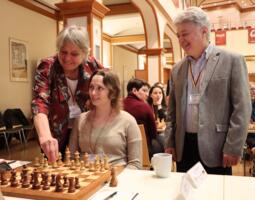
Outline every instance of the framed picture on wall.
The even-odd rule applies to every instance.
[[[28,72],[27,53],[27,43],[23,41],[11,38],[9,40],[10,59],[10,80],[13,81],[28,81]]]

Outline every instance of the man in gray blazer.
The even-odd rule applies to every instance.
[[[247,68],[243,57],[239,55],[222,50],[209,43],[210,31],[210,23],[206,13],[199,8],[195,7],[190,7],[177,15],[174,21],[177,28],[177,34],[180,44],[187,56],[174,66],[170,79],[170,96],[168,118],[168,123],[166,131],[166,152],[172,153],[177,162],[177,171],[181,172],[185,172],[197,162],[200,161],[208,173],[215,174],[232,174],[231,166],[236,165],[239,161],[246,138],[251,112],[251,106],[249,86]]]

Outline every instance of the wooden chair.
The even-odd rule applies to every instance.
[[[144,127],[143,124],[139,124],[139,126],[142,138],[142,147],[143,155],[143,159],[142,163],[143,169],[150,169],[150,161],[148,148],[147,144],[147,140]]]

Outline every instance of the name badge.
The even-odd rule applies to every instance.
[[[192,105],[196,104],[194,105],[199,104],[200,100],[200,96],[201,98],[200,94],[191,94],[190,96],[189,94],[188,103],[189,104],[194,104]]]
[[[70,119],[75,118],[77,118],[81,113],[81,111],[79,107],[77,106],[79,105],[72,105],[70,106],[69,104],[69,117]]]

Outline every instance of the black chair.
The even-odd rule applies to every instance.
[[[0,114],[0,136],[4,136],[5,143],[8,151],[9,153],[9,146],[7,137],[6,128],[5,124],[4,123],[3,117],[1,111]]]
[[[26,143],[27,141],[27,137],[25,137],[29,134],[27,133],[33,133],[34,127],[33,122],[32,124],[32,119],[31,121],[27,119],[25,115],[24,114],[21,109],[18,108],[14,109],[13,110],[13,111],[16,117],[17,117],[19,121],[22,125],[22,130],[24,138],[24,142]]]
[[[15,133],[15,136],[18,136],[18,138],[22,144],[24,139],[24,143],[26,143],[26,140],[23,129],[23,126],[17,115],[15,113],[14,109],[6,109],[3,115],[3,119],[6,129],[6,131],[5,131],[8,136],[8,137],[10,141],[12,137]],[[22,138],[23,136],[23,140]]]

